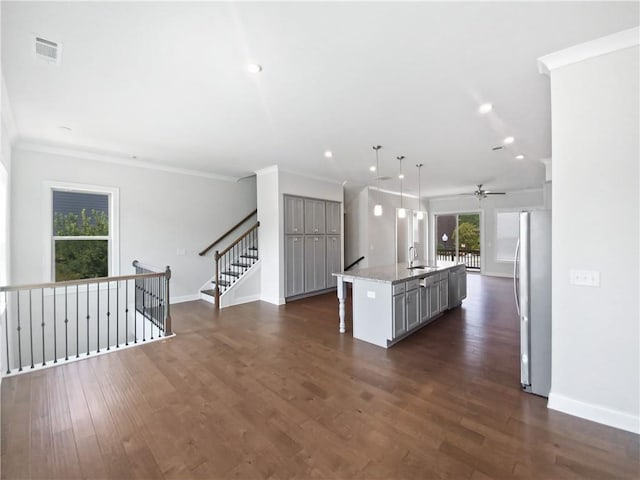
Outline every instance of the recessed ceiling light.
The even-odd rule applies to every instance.
[[[515,140],[515,138],[511,136],[507,136],[503,141],[503,142],[505,145],[512,144]]]
[[[484,103],[478,108],[478,112],[481,114],[485,114],[490,112],[493,108],[493,105],[490,103]]]
[[[403,175],[402,173],[398,175],[399,180],[400,179],[404,179],[404,173]]]
[[[377,166],[374,165],[370,166],[369,170],[372,172],[375,172],[376,171],[376,167]]]
[[[519,160],[523,160],[524,159],[524,155],[520,154],[516,156],[515,159]]]
[[[247,65],[247,70],[248,72],[253,74],[260,73],[262,70],[262,66],[258,64],[254,64],[252,63]]]
[[[324,152],[324,156],[327,158],[332,158],[333,156],[333,155],[332,151],[328,150],[327,150]]]

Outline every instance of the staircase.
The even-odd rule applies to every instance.
[[[225,267],[225,269],[219,273],[220,281],[218,282],[221,296],[233,286],[236,282],[242,278],[247,271],[252,268],[259,259],[257,247],[251,246],[245,252],[241,254]],[[206,297],[200,297],[215,304],[215,291],[216,279],[214,275],[210,282],[211,288],[201,290],[201,294],[208,296]]]
[[[249,274],[254,271],[259,264],[258,243],[258,232],[259,222],[256,223],[222,251],[216,251],[214,255],[215,263],[215,274],[207,284],[200,290],[200,298],[214,304],[219,308],[233,304],[224,300],[232,290],[242,284],[244,279],[250,276]]]

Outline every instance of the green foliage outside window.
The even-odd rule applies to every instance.
[[[70,240],[55,239],[55,281],[61,281],[101,277],[108,277],[108,240],[104,239],[88,240]],[[84,208],[80,215],[73,213],[62,214],[57,212],[54,216],[54,236],[108,236],[108,217],[106,212],[93,210],[88,215]]]
[[[480,250],[480,244],[479,227],[471,223],[464,222],[458,224],[458,229],[453,232],[453,245],[456,244],[457,237],[459,237],[459,245],[460,249],[469,250]]]

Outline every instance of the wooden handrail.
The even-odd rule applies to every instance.
[[[356,260],[350,264],[350,265],[345,268],[345,272],[346,271],[350,269],[361,261],[366,257],[364,256],[362,256]]]
[[[242,234],[231,244],[226,248],[220,252],[216,251],[216,260],[217,260],[229,251],[250,233],[254,230],[258,228],[260,226],[260,222],[258,220],[252,227],[247,230]]]
[[[255,209],[227,231],[198,254],[201,256],[205,255],[208,251],[212,249],[215,245],[225,238],[252,216],[257,213],[257,209]]]

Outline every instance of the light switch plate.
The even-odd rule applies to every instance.
[[[600,272],[592,270],[584,270],[570,269],[570,284],[574,285],[583,286],[600,287]]]
[[[185,256],[186,254],[186,249],[184,248],[177,248],[176,253],[177,256]]]
[[[374,291],[367,291],[367,298],[374,299],[376,298],[376,292]]]

